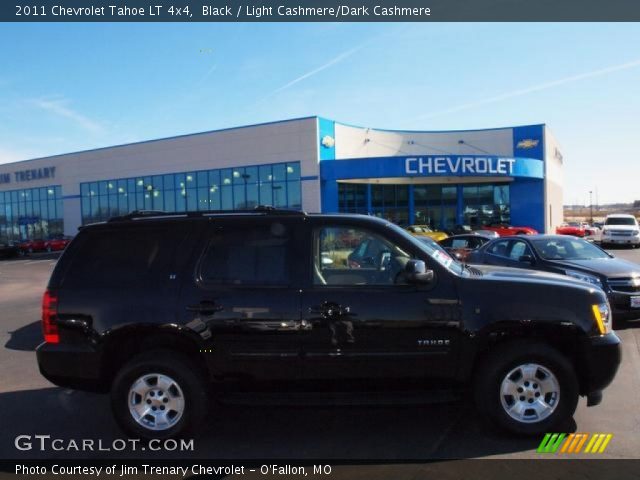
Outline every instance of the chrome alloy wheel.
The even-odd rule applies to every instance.
[[[527,423],[537,423],[549,417],[557,408],[560,398],[560,385],[554,374],[543,366],[533,363],[527,363],[516,367],[507,374],[501,383],[500,396],[502,407],[509,416],[518,422]]]
[[[138,378],[132,385],[129,391],[128,400],[129,411],[134,420],[146,429],[157,431],[167,430],[175,425],[180,419],[184,413],[185,403],[183,392],[178,383],[166,374],[151,373]]]

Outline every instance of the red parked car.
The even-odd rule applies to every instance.
[[[530,227],[518,226],[512,226],[508,224],[504,223],[494,223],[481,227],[485,230],[489,230],[497,232],[500,236],[523,235],[533,235],[538,234],[538,231]]]
[[[71,239],[67,237],[56,238],[47,240],[44,245],[44,250],[48,252],[64,250],[67,246],[70,243]]]
[[[41,239],[33,239],[31,240],[26,240],[22,242],[18,245],[20,255],[24,255],[30,253],[42,251],[45,251],[45,240]]]
[[[584,226],[578,222],[569,222],[565,223],[558,227],[556,227],[556,234],[563,235],[571,235],[576,236],[581,238],[588,234]]]

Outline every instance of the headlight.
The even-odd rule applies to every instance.
[[[640,230],[633,230],[632,233],[633,236],[636,236],[640,234]]]
[[[585,282],[593,284],[599,287],[602,287],[602,282],[598,277],[581,272],[573,270],[565,270],[566,275],[567,275]]]
[[[608,303],[601,303],[592,305],[592,310],[597,327],[598,331],[601,335],[604,335],[611,332],[611,311]]]

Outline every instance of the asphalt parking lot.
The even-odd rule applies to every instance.
[[[212,411],[203,433],[195,439],[195,451],[170,454],[177,458],[238,459],[326,459],[383,462],[403,459],[424,460],[451,458],[541,458],[535,451],[541,439],[515,438],[487,428],[468,403],[455,402],[428,405],[359,407],[256,407],[224,406]],[[61,452],[18,451],[14,445],[15,436],[42,434],[64,439],[95,439],[107,444],[123,436],[112,419],[107,397],[57,388],[39,375],[34,350],[41,340],[39,320],[41,296],[58,255],[43,254],[21,259],[0,261],[0,364],[2,368],[0,387],[0,411],[3,417],[0,438],[0,459],[61,458]],[[640,458],[640,321],[626,321],[617,332],[623,341],[623,364],[613,384],[606,390],[603,404],[588,409],[582,398],[574,419],[565,431],[613,433],[613,438],[603,456],[610,458]],[[63,455],[70,458],[167,458],[167,452],[70,452]],[[616,249],[614,254],[640,264],[640,250]]]

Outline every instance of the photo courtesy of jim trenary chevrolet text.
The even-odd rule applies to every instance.
[[[640,4],[626,0],[338,0],[18,0],[0,3],[0,447],[0,477],[37,479],[244,478],[383,479],[640,479],[640,163],[635,160],[640,107]]]

